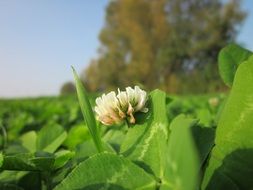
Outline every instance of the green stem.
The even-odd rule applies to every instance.
[[[132,128],[133,125],[129,122],[129,118],[127,118],[125,124],[126,122],[126,124],[128,128],[128,129]]]

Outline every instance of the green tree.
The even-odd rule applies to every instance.
[[[63,84],[60,90],[60,94],[63,95],[68,95],[72,94],[76,92],[75,85],[74,86],[73,82],[67,82]]]
[[[200,92],[213,91],[222,88],[217,69],[217,55],[219,51],[225,44],[234,40],[236,36],[239,24],[243,21],[245,14],[240,8],[240,0],[235,0],[225,1],[219,0],[157,0],[153,1],[143,0],[115,0],[109,2],[106,12],[106,23],[100,34],[101,46],[99,50],[100,55],[98,59],[90,64],[82,78],[92,91],[108,89],[130,85],[141,84],[150,89],[158,87],[171,92]]]

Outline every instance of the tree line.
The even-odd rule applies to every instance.
[[[218,73],[217,60],[217,55],[220,49],[230,42],[234,41],[246,14],[240,7],[241,1],[237,0],[230,0],[226,1],[220,0],[114,0],[109,2],[106,11],[105,24],[100,33],[99,38],[101,44],[98,50],[99,55],[97,59],[93,59],[80,76],[88,89],[93,92],[97,92],[130,86],[139,85],[148,90],[149,89],[159,88],[171,93],[203,93],[224,90],[224,86],[221,81]]]

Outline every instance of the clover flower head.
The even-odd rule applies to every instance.
[[[116,96],[115,92],[111,92],[107,94],[103,94],[102,97],[97,98],[96,101],[95,111],[97,115],[97,119],[106,125],[109,125],[120,122],[121,120],[121,118],[118,112],[118,100]]]
[[[127,87],[125,91],[121,91],[118,88],[118,92],[117,96],[115,92],[111,92],[96,99],[96,104],[95,111],[97,115],[98,120],[102,122],[102,123],[106,125],[110,125],[121,122],[125,119],[128,119],[130,123],[135,123],[134,113],[139,112],[145,112],[145,113],[149,110],[145,106],[147,99],[147,93],[143,90],[142,90],[137,86],[133,87],[135,88]]]
[[[138,86],[134,86],[136,87],[134,89],[130,87],[128,87],[126,88],[126,92],[128,96],[129,102],[133,108],[135,113],[136,112],[138,111],[145,112],[145,114],[148,110],[149,109],[145,107],[145,106],[147,99],[147,95],[145,91],[140,89]]]
[[[147,95],[145,91],[140,89],[138,86],[135,86],[135,88],[127,87],[125,92],[127,95],[128,101],[128,105],[127,114],[130,118],[130,123],[135,123],[135,118],[134,118],[133,114],[139,111],[142,112],[146,113],[149,110],[145,106],[147,99]],[[120,99],[119,96],[118,98]]]

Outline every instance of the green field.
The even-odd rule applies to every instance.
[[[1,189],[39,189],[47,186],[45,177],[39,173],[47,175],[47,171],[36,171],[38,167],[38,170],[45,169],[38,166],[32,167],[27,165],[25,155],[33,154],[32,158],[40,157],[48,159],[63,154],[63,158],[59,158],[58,164],[50,172],[50,184],[51,188],[61,181],[79,162],[84,160],[96,153],[96,149],[92,143],[87,126],[84,124],[77,98],[74,96],[52,97],[47,97],[28,99],[18,99],[0,100],[0,110],[1,126],[5,128],[8,137],[3,137],[3,130],[0,141],[1,146],[5,155],[10,157],[14,155],[21,156],[18,162],[9,160],[10,162],[5,169],[11,169],[0,172],[0,185]],[[170,104],[167,105],[167,115],[170,121],[178,115],[184,113],[200,120],[201,125],[216,128],[216,114],[226,95],[193,95],[191,96],[176,96],[168,97]],[[126,126],[104,127],[101,130],[103,138],[115,152],[119,152],[119,148],[124,139],[126,130],[122,131],[118,129],[126,128]],[[219,101],[217,105],[212,105],[208,102],[211,98],[215,98]],[[43,152],[48,146],[52,146],[46,151],[50,153],[44,154]],[[91,103],[96,97],[90,96]],[[33,170],[31,171],[11,171],[13,170]]]
[[[75,95],[71,96],[53,97],[30,98],[20,99],[4,99],[0,100],[0,120],[1,124],[5,129],[8,135],[8,145],[15,142],[22,135],[31,131],[38,131],[45,126],[57,124],[64,128],[67,131],[76,127],[74,126],[84,125],[83,118],[79,106],[78,101]],[[218,112],[220,105],[227,95],[222,94],[215,94],[213,95],[205,95],[173,96],[169,96],[167,97],[173,101],[167,106],[167,114],[170,121],[178,115],[183,113],[192,117],[200,119],[200,121],[203,125],[216,127],[216,113]],[[211,105],[209,101],[213,98],[218,100],[218,105]],[[94,106],[94,103],[95,96],[90,96],[90,100]],[[1,146],[3,146],[3,139],[1,139]]]
[[[77,96],[68,96],[31,99],[1,100],[0,105],[1,142],[0,165],[0,189],[47,190],[70,190],[74,189],[93,190],[199,190],[251,190],[253,186],[253,126],[253,60],[252,53],[236,45],[229,45],[222,50],[219,56],[219,66],[221,78],[230,89],[227,94],[198,95],[177,96],[168,94],[157,89],[150,92],[146,92],[138,87],[130,88],[117,92],[111,92],[96,99],[96,96],[88,94],[74,69],[73,71],[76,84]]]

